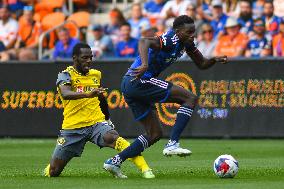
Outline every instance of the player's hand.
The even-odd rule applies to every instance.
[[[104,93],[105,93],[108,88],[98,87],[100,88],[93,89],[91,92],[87,93],[86,94],[87,98],[90,98],[98,96]]]
[[[148,66],[142,65],[136,68],[132,68],[131,71],[132,69],[132,76],[134,76],[134,79],[133,80],[140,78],[147,70],[148,68]]]
[[[228,63],[228,57],[226,56],[218,56],[211,58],[216,62],[214,63],[219,63],[224,64]]]

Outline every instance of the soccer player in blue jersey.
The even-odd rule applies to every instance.
[[[159,140],[162,136],[162,132],[158,118],[153,108],[154,103],[176,103],[180,104],[180,108],[178,109],[176,121],[171,133],[170,139],[163,152],[164,155],[173,155],[186,156],[191,154],[190,150],[179,147],[179,140],[180,136],[191,116],[194,108],[197,102],[197,97],[191,92],[169,82],[162,80],[156,78],[159,74],[173,63],[186,52],[200,69],[206,69],[217,63],[227,63],[227,57],[225,56],[208,59],[204,57],[195,46],[194,41],[195,26],[193,19],[185,15],[176,18],[173,23],[173,28],[162,35],[157,37],[142,38],[139,42],[139,55],[123,78],[121,88],[126,101],[133,112],[135,119],[141,122],[146,131],[146,135],[141,135],[127,148],[112,158],[108,159],[104,164],[104,168],[113,174],[120,170],[121,164],[128,158],[133,157],[139,154]]]

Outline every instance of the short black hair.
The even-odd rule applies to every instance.
[[[85,43],[77,43],[74,47],[73,49],[72,56],[79,56],[81,52],[82,47],[83,48],[87,48],[91,49],[89,45]]]
[[[120,26],[120,28],[124,26],[127,26],[131,28],[131,26],[129,22],[123,22]]]
[[[180,15],[182,16],[178,16],[177,19],[176,17],[173,23],[173,28],[176,29],[184,25],[185,24],[194,24],[194,20],[190,17],[186,15]]]

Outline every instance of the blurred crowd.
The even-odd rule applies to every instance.
[[[109,19],[104,22],[106,24],[97,24],[90,26],[86,23],[80,25],[79,35],[75,35],[71,27],[64,26],[57,29],[53,37],[51,34],[43,43],[43,48],[52,50],[51,56],[43,58],[62,59],[68,59],[72,58],[72,49],[74,45],[80,41],[84,41],[90,45],[96,58],[130,58],[138,56],[138,42],[140,37],[150,37],[161,35],[166,31],[171,28],[174,18],[180,15],[187,15],[195,19],[196,33],[195,43],[199,50],[207,57],[226,55],[230,57],[253,57],[276,56],[284,56],[284,0],[276,0],[272,1],[262,0],[173,0],[149,0],[144,3],[133,3],[131,7],[130,14],[126,15],[121,9],[114,8],[107,12]],[[0,60],[34,60],[38,58],[38,52],[39,38],[40,34],[46,30],[44,23],[47,13],[41,11],[39,4],[45,1],[29,0],[24,1],[16,0],[4,0],[0,5]],[[92,13],[98,10],[99,4],[103,4],[103,1],[93,1],[91,6],[88,1],[77,0],[75,4],[76,11],[85,11]],[[58,13],[51,19],[51,23],[56,22],[60,22],[60,14],[64,14],[64,0],[55,1],[62,4],[51,7],[51,12]],[[63,15],[63,21],[68,18]],[[184,55],[182,58],[186,59],[188,55]],[[87,20],[80,16],[80,20]]]

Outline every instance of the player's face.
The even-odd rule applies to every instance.
[[[178,29],[177,28],[177,33],[176,33],[181,41],[184,43],[192,43],[194,40],[195,29],[195,25],[193,24],[185,24],[184,26]]]
[[[84,74],[87,74],[89,71],[90,70],[93,56],[91,49],[87,48],[81,48],[81,52],[79,56],[77,58],[77,67],[78,71]]]

